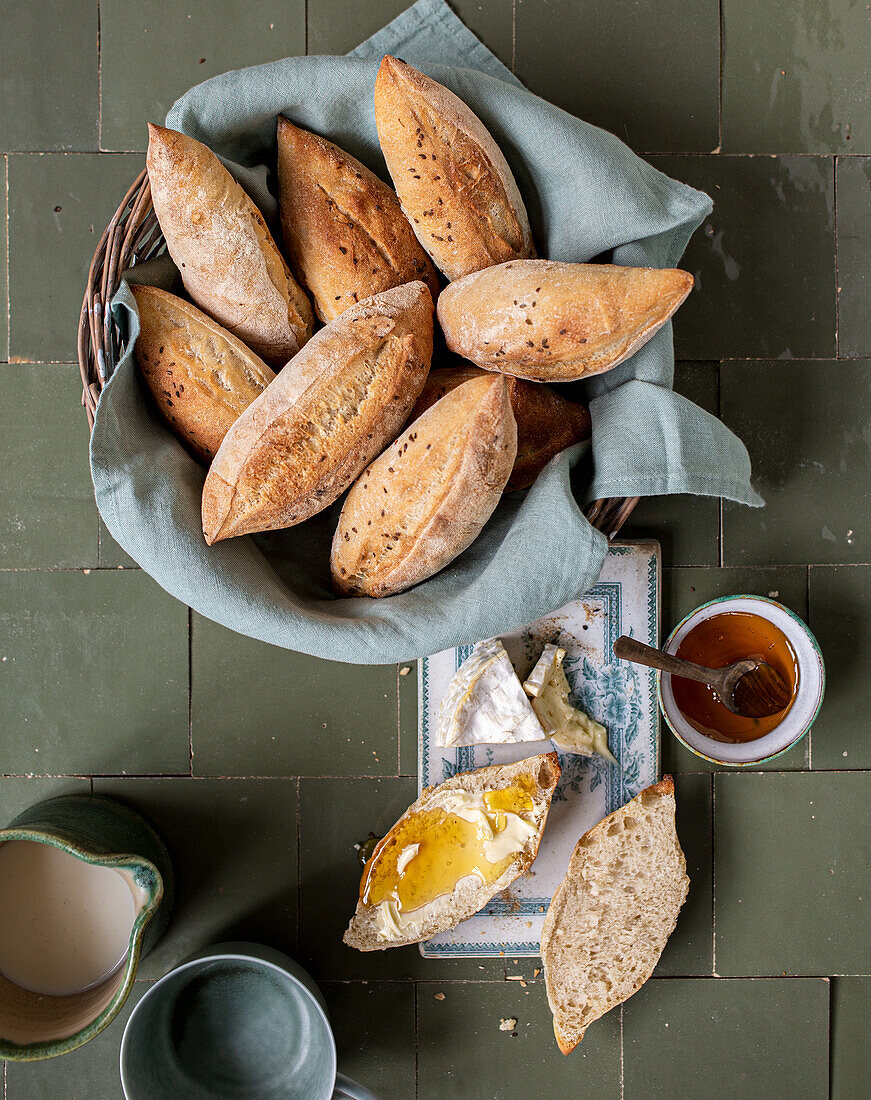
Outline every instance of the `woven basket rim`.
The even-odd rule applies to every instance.
[[[111,313],[110,304],[120,285],[123,271],[164,251],[165,243],[153,207],[147,171],[144,167],[128,189],[99,240],[90,265],[80,316],[77,344],[77,351],[83,388],[82,403],[92,432],[97,405],[103,389],[114,370],[123,348],[121,333]],[[639,497],[615,497],[596,500],[585,507],[584,514],[590,523],[610,539],[614,538],[626,522],[638,502]]]

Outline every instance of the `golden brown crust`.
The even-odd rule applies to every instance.
[[[454,389],[403,430],[402,435],[362,473],[346,498],[333,541],[331,567],[335,587],[341,594],[380,597],[403,591],[440,571],[473,542],[496,507],[515,463],[517,434],[506,379],[492,376],[473,379]]]
[[[260,211],[207,146],[179,132],[150,124],[147,163],[153,205],[170,253],[194,302],[271,365],[282,367],[312,335],[313,317],[310,302],[294,279],[272,237]]]
[[[526,210],[507,162],[493,139],[476,115],[453,93],[405,63],[388,55],[383,58],[375,84],[375,114],[381,147],[403,209],[423,247],[449,280],[515,258],[535,255]]]
[[[509,377],[509,395],[517,426],[517,456],[506,491],[529,488],[550,460],[568,446],[590,437],[591,425],[589,410],[584,406],[567,400],[545,385]],[[487,372],[475,366],[440,368],[431,372],[410,418],[414,420],[448,392],[472,378],[486,376]]]
[[[284,238],[293,270],[311,295],[319,318],[328,322],[361,299],[416,279],[425,282],[435,300],[439,291],[439,279],[434,266],[415,237],[394,192],[359,161],[324,138],[296,126],[280,115],[277,129],[279,201]]]
[[[678,269],[625,268],[612,265],[574,264],[532,259],[515,261],[469,275],[445,288],[438,302],[438,317],[449,348],[482,368],[542,382],[571,381],[610,370],[633,354],[673,315],[693,287],[693,276]]]
[[[210,463],[231,425],[275,377],[271,370],[239,340],[191,304],[172,294],[150,286],[130,285],[139,311],[140,331],[134,348],[137,364],[161,412],[175,433],[203,460]]]
[[[202,509],[204,535],[208,543],[246,533],[284,528],[306,520],[332,503],[399,430],[425,381],[432,352],[432,299],[425,285],[418,282],[391,289],[357,304],[317,333],[230,429],[211,466],[204,486]]]

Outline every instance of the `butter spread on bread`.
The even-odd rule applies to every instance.
[[[171,256],[193,301],[271,365],[281,367],[300,349],[312,333],[313,315],[310,303],[289,270],[258,208],[207,146],[186,135],[160,126],[149,125],[150,138],[146,160],[154,209]]]
[[[513,175],[499,147],[478,117],[452,92],[404,62],[388,55],[381,62],[375,85],[375,118],[382,150],[403,209],[419,241],[449,280],[515,258],[535,255],[527,214]]]
[[[544,740],[546,736],[514,669],[502,642],[497,638],[478,642],[453,677],[440,704],[435,743],[441,746],[462,746]]]
[[[425,281],[434,299],[440,290],[437,272],[416,238],[394,192],[359,161],[324,138],[292,124],[289,120],[279,115],[277,131],[279,202],[284,238],[293,271],[311,295],[318,317],[328,322],[361,299],[410,281]]]
[[[436,787],[427,788],[375,848],[363,871],[356,911],[343,940],[349,945],[365,952],[414,943],[452,927],[481,909],[491,898],[528,870],[535,858],[560,770],[556,753],[535,756],[515,764],[491,766],[457,774]]]
[[[567,447],[591,436],[591,421],[589,411],[585,406],[566,399],[547,386],[516,378],[508,377],[510,399],[517,426],[517,456],[506,490],[515,490],[529,488],[550,460]],[[457,385],[486,373],[481,367],[444,367],[431,371],[412,414],[413,420]]]
[[[204,484],[202,505],[203,533],[209,544],[235,535],[284,528],[301,522],[330,505],[399,431],[424,384],[432,352],[432,299],[424,283],[413,282],[365,299],[319,331],[232,426],[214,459]]]
[[[473,542],[496,507],[516,459],[516,427],[505,378],[492,376],[473,379],[454,389],[404,429],[398,439],[365,470],[349,492],[342,509],[332,547],[331,568],[334,585],[340,594],[382,597],[405,590],[441,570]]]
[[[681,270],[622,267],[603,264],[575,264],[532,259],[513,261],[471,274],[445,288],[438,301],[438,318],[449,348],[482,368],[541,382],[571,381],[610,370],[636,352],[672,316],[693,288],[693,276]]]
[[[137,364],[161,412],[173,430],[202,459],[211,462],[230,426],[275,377],[272,371],[238,339],[193,305],[176,296],[155,287],[131,285],[138,309],[140,330],[134,347]]]
[[[596,825],[579,839],[569,862],[567,873],[555,892],[546,915],[541,940],[541,954],[545,971],[546,987],[557,1043],[563,1054],[569,1054],[580,1041],[589,1025],[638,991],[650,977],[675,926],[689,887],[685,859],[676,834],[674,784],[668,775]]]
[[[618,764],[608,748],[606,728],[569,702],[570,689],[563,666],[566,650],[548,643],[522,687],[531,700],[532,708],[548,738],[558,747],[568,752],[584,755],[598,755],[611,762]]]

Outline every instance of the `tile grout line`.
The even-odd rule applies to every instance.
[[[11,350],[11,308],[10,285],[10,213],[9,190],[9,156],[4,154],[4,182],[5,204],[5,268],[6,274],[5,297],[4,305],[7,325],[6,346],[3,350],[3,358],[8,364]]]
[[[516,39],[517,17],[517,0],[512,0],[512,43],[511,66],[511,71],[516,75],[515,69],[516,65]]]
[[[833,156],[833,217],[834,239],[835,291],[835,358],[840,359],[840,295],[841,291],[839,265],[838,207],[837,200],[838,154]]]
[[[811,630],[810,623],[811,616],[810,612],[811,596],[811,571],[812,567],[809,563],[806,569],[806,592],[807,614],[807,621],[808,625]],[[812,769],[812,754],[813,726],[813,722],[807,732],[807,767],[810,772]]]
[[[97,114],[97,138],[98,152],[102,151],[102,69],[101,65],[102,61],[101,6],[100,0],[97,0],[97,67],[98,89]]]
[[[711,772],[711,874],[712,896],[712,976],[717,978],[716,959],[716,847],[715,824],[716,772]]]
[[[296,777],[296,842],[297,856],[296,861],[297,865],[296,878],[296,925],[295,944],[296,955],[298,959],[301,942],[301,790],[301,777]]]
[[[192,674],[193,660],[192,627],[192,609],[188,606],[187,611],[188,641],[188,738],[189,760],[189,774],[193,779],[194,773],[194,755],[192,721],[192,698],[193,678]]]
[[[718,145],[715,151],[719,155],[722,151],[723,139],[723,82],[724,60],[723,9],[722,0],[718,0],[718,43],[719,47],[718,66]]]
[[[309,49],[309,0],[304,0],[304,51],[305,55],[308,55]]]
[[[624,1017],[624,1005],[621,1003],[619,1013],[620,1052],[620,1100],[624,1100],[625,1096],[625,1046]]]
[[[413,1050],[414,1060],[414,1095],[416,1099],[419,1097],[419,982],[415,980],[413,984],[414,1004]]]

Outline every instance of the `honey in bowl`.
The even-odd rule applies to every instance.
[[[746,718],[729,711],[708,686],[673,675],[671,683],[675,704],[689,724],[700,733],[715,740],[728,743],[743,743],[759,739],[774,730],[787,714],[795,698],[799,681],[799,669],[797,656],[788,638],[777,626],[761,616],[747,612],[730,611],[714,615],[697,623],[682,640],[675,656],[718,670],[746,658],[756,658],[772,666],[784,679],[790,688],[791,702],[784,710],[765,718]]]

